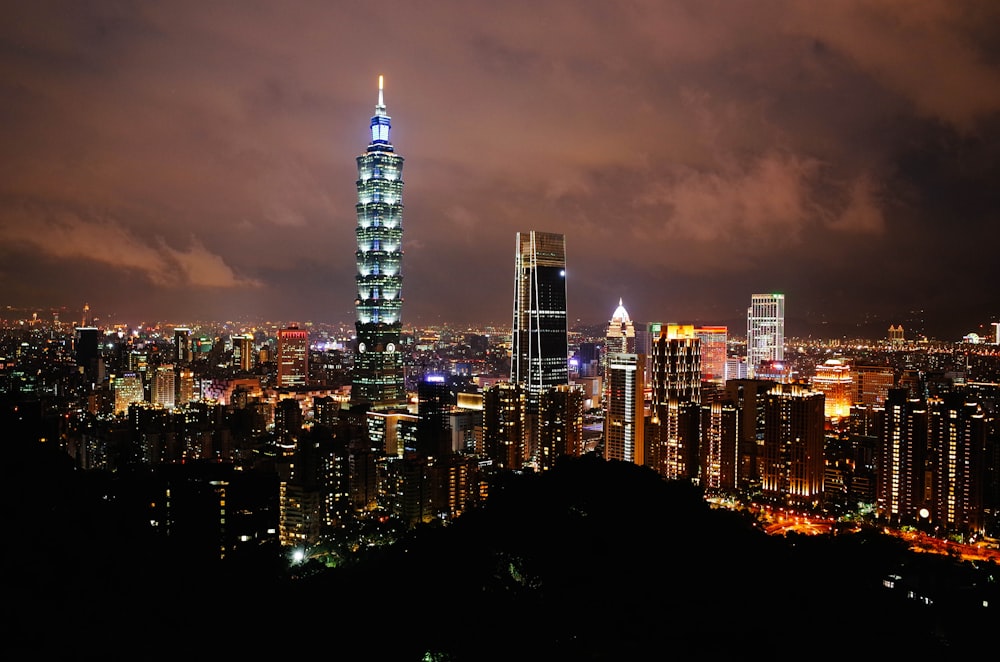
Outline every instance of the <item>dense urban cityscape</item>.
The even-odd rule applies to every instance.
[[[61,603],[66,581],[85,593],[134,578],[195,576],[230,626],[239,620],[227,614],[266,586],[284,596],[283,608],[296,612],[332,582],[327,598],[356,618],[397,620],[398,614],[371,612],[398,599],[429,607],[388,656],[421,654],[424,659],[486,659],[514,649],[478,633],[457,612],[479,609],[497,620],[505,598],[528,619],[549,619],[541,640],[526,632],[525,646],[539,656],[630,655],[653,650],[655,636],[595,638],[579,625],[594,615],[565,613],[573,603],[566,587],[618,564],[637,565],[625,584],[637,587],[659,571],[642,551],[684,528],[671,553],[711,546],[663,572],[692,575],[651,582],[646,595],[612,599],[659,605],[652,611],[595,618],[640,630],[692,606],[709,610],[715,597],[746,611],[828,603],[823,615],[839,624],[873,618],[867,599],[896,611],[886,622],[928,624],[925,632],[861,633],[881,649],[978,646],[975,627],[996,616],[1000,523],[1000,336],[987,334],[937,340],[899,319],[877,338],[786,338],[786,295],[747,292],[746,327],[631,319],[626,291],[598,325],[569,324],[566,234],[527,229],[515,235],[511,325],[469,327],[409,325],[403,308],[403,161],[390,140],[391,125],[380,80],[369,146],[357,159],[356,321],[343,323],[194,321],[130,324],[103,316],[95,307],[4,310],[0,368],[12,530],[38,561],[19,562],[28,572],[32,604]],[[479,560],[451,535],[507,535],[494,545],[555,545],[546,529],[564,527],[567,515],[602,523],[583,538],[593,549],[542,560],[525,552],[493,551],[486,587],[461,584]],[[119,625],[80,623],[81,614],[53,609],[47,617],[85,646],[97,629],[118,631]],[[745,595],[721,597],[736,573],[702,563],[740,557],[771,579],[743,576]],[[804,598],[789,583],[837,565],[850,578],[845,598],[827,576]],[[403,569],[400,549],[424,560],[403,574],[434,571],[436,580],[419,589],[385,575]],[[663,648],[726,632],[715,614],[686,634],[663,635]],[[914,550],[940,552],[957,576],[897,561]],[[847,540],[862,541],[894,561],[860,568]],[[88,552],[114,540],[131,559],[99,562]],[[468,602],[430,609],[438,589]],[[747,651],[757,625],[733,625]],[[763,540],[779,538],[791,547],[763,552]],[[788,618],[796,627],[831,628],[829,623]],[[36,623],[28,630],[44,651],[44,628]],[[181,612],[200,603],[173,595]],[[222,648],[233,643],[218,631],[211,640]],[[782,634],[797,643],[822,635]],[[783,557],[798,545],[808,557]],[[612,594],[601,585],[586,600]],[[701,543],[684,542],[697,530]]]

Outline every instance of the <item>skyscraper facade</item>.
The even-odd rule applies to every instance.
[[[854,404],[870,406],[881,405],[885,403],[890,389],[895,386],[895,372],[893,367],[878,365],[854,365],[856,393],[853,400]]]
[[[825,418],[833,420],[846,419],[850,414],[851,407],[856,390],[854,384],[854,374],[849,363],[841,359],[834,358],[817,365],[812,380],[812,388],[824,393],[825,405]]]
[[[566,266],[565,235],[545,232],[531,231],[517,234],[516,243],[512,343],[511,381],[525,385],[527,391],[529,411],[537,411],[540,393],[544,389],[568,383],[568,347],[565,270]]]
[[[752,492],[758,490],[763,472],[763,455],[765,420],[765,406],[766,394],[775,386],[775,382],[767,380],[732,379],[726,381],[725,392],[726,398],[733,402],[738,412],[737,467],[737,489]]]
[[[88,377],[95,380],[100,372],[100,362],[101,364],[99,330],[95,327],[76,327],[74,344],[76,363]]]
[[[739,434],[739,411],[733,401],[729,398],[702,405],[701,412],[699,459],[699,472],[700,482],[707,494],[718,493],[731,493],[736,489],[739,464],[738,442]]]
[[[693,328],[694,335],[700,340],[701,350],[701,378],[707,381],[725,382],[726,376],[726,371],[728,328],[724,326],[701,326]]]
[[[824,395],[799,385],[778,384],[766,394],[763,457],[762,489],[764,497],[778,503],[795,506],[814,505],[822,497],[824,482]]]
[[[751,300],[751,304],[748,309],[746,346],[747,354],[747,372],[750,379],[757,376],[759,363],[766,361],[783,361],[784,331],[785,299],[783,294],[773,293],[769,294],[753,294]]]
[[[500,382],[486,389],[483,393],[483,443],[486,456],[497,466],[504,469],[521,469],[525,461],[526,394],[524,386],[518,383],[508,383]]]
[[[604,379],[602,401],[603,406],[606,410],[610,408],[609,396],[610,398],[612,355],[617,354],[636,354],[636,334],[634,325],[625,307],[621,298],[609,323],[605,338],[604,365]],[[622,364],[622,358],[615,360],[616,369],[620,369]],[[646,367],[644,358],[642,368]],[[616,403],[619,408],[622,403]]]
[[[544,471],[552,468],[559,457],[564,456],[577,457],[583,454],[584,411],[585,393],[582,386],[574,384],[556,386],[543,393],[540,403],[538,420],[539,432],[537,464],[540,470]]]
[[[174,361],[180,364],[191,362],[191,329],[184,327],[177,327],[174,331]]]
[[[641,465],[645,463],[644,452],[644,404],[643,400],[645,357],[634,353],[614,352],[607,355],[605,420],[604,427],[604,458],[610,460],[622,460]]]
[[[294,387],[307,385],[308,377],[308,354],[309,344],[307,331],[294,326],[278,331],[278,345],[277,349],[278,365],[277,383],[279,387]]]
[[[931,488],[933,505],[930,509],[930,521],[946,530],[967,533],[982,533],[984,520],[983,499],[986,438],[986,418],[980,403],[966,400],[962,392],[950,392],[928,399],[928,448],[930,453],[929,464],[933,478]]]
[[[253,367],[254,356],[253,345],[253,336],[246,334],[241,335],[237,335],[232,338],[233,346],[233,365],[242,371],[247,372],[251,371]]]
[[[151,380],[151,402],[171,410],[175,405],[176,385],[175,387],[176,377],[174,366],[169,364],[165,364],[156,367]]]
[[[658,330],[657,334],[651,341],[651,409],[646,441],[647,450],[646,463],[668,479],[692,479],[697,476],[701,393],[701,353],[700,340],[694,333],[694,325],[670,324],[649,324],[650,330]]]
[[[614,312],[610,321],[606,336],[606,350],[608,354],[615,353],[636,353],[636,332],[633,323],[620,298],[618,306]]]
[[[402,176],[403,158],[396,154],[390,140],[391,123],[383,100],[383,80],[380,75],[378,101],[370,124],[371,140],[365,153],[357,157],[357,261],[356,338],[351,397],[353,404],[368,404],[375,409],[388,409],[404,406],[406,399],[400,343],[401,321],[402,196],[403,184]]]
[[[652,358],[652,406],[664,405],[672,398],[701,404],[702,359],[700,339],[696,336],[693,325],[667,324],[661,326],[659,335],[653,339],[651,348]]]
[[[141,376],[135,373],[126,373],[114,377],[111,382],[114,395],[114,413],[117,415],[125,413],[131,404],[144,401],[145,397],[143,384]]]
[[[892,388],[889,392],[883,406],[877,410],[877,432],[878,436],[876,504],[879,517],[894,525],[911,525],[918,522],[920,510],[929,504],[927,478],[927,427],[928,421],[926,403],[910,397],[906,389]]]

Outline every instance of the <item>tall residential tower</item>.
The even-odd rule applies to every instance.
[[[351,398],[354,404],[370,404],[375,410],[404,406],[406,399],[403,377],[403,366],[399,346],[401,326],[402,188],[403,158],[394,152],[389,136],[391,124],[383,98],[383,79],[380,75],[378,101],[370,124],[371,141],[365,153],[357,157],[358,174],[357,187],[357,259],[356,339]]]

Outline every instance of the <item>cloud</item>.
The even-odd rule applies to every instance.
[[[9,244],[26,245],[39,253],[55,259],[79,259],[88,260],[139,273],[154,285],[168,287],[184,286],[217,288],[254,287],[260,285],[254,280],[239,276],[220,256],[210,252],[192,235],[188,249],[176,249],[159,236],[152,244],[147,243],[117,222],[109,220],[90,221],[69,213],[63,213],[58,216],[23,213],[16,217],[7,217],[0,225],[0,239]]]
[[[875,185],[869,176],[860,176],[849,185],[847,192],[847,205],[843,212],[829,223],[829,227],[835,230],[865,234],[882,234],[885,228],[885,219],[876,193]]]
[[[683,239],[698,242],[724,242],[744,245],[745,250],[752,252],[762,245],[785,245],[795,242],[801,229],[814,214],[809,189],[819,167],[818,161],[789,153],[771,152],[743,164],[733,159],[713,170],[700,170],[678,167],[669,183],[656,186],[636,200],[637,205],[662,207],[666,212],[660,233],[673,240]]]
[[[987,44],[977,45],[975,35],[985,25],[999,25],[1000,11],[985,4],[947,2],[939,0],[884,0],[877,2],[862,0],[822,3],[801,0],[790,2],[785,24],[789,31],[808,35],[846,55],[861,69],[910,100],[921,114],[939,119],[962,129],[967,129],[984,116],[1000,112],[1000,74],[987,52],[989,34],[982,38]]]

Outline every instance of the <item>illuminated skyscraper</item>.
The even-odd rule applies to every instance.
[[[277,349],[278,361],[277,386],[282,387],[293,387],[306,385],[308,378],[308,353],[309,347],[308,332],[294,326],[278,331],[278,345]]]
[[[253,336],[245,334],[233,336],[233,365],[243,372],[249,372],[253,367]]]
[[[981,405],[966,398],[964,393],[952,392],[928,399],[928,436],[929,464],[933,475],[931,489],[933,504],[930,509],[930,521],[948,531],[981,534],[984,522],[983,499],[986,451],[986,418]]]
[[[728,328],[724,326],[703,326],[693,328],[694,335],[700,340],[701,350],[701,373],[702,379],[709,381],[724,382],[726,377],[727,343]]]
[[[784,313],[785,303],[784,294],[752,294],[751,304],[748,309],[747,324],[747,373],[751,379],[757,375],[759,364],[764,361],[783,361],[784,329]]]
[[[175,405],[184,405],[194,400],[195,396],[195,386],[194,373],[191,368],[183,367],[178,370],[176,386],[177,388],[175,399]]]
[[[881,405],[886,402],[889,391],[895,384],[895,372],[891,366],[854,365],[854,369],[856,377],[855,384],[855,394],[852,403],[870,406]]]
[[[765,498],[787,505],[814,505],[822,496],[824,481],[824,398],[823,393],[792,384],[778,384],[765,395],[765,414],[763,456],[762,490]]]
[[[646,441],[649,451],[645,463],[669,479],[691,479],[697,476],[699,440],[701,389],[701,356],[700,339],[695,336],[693,325],[672,324],[651,324],[649,329],[657,329],[659,333],[651,342],[651,374],[652,394],[650,418]]]
[[[924,402],[910,397],[906,389],[894,388],[889,390],[884,406],[879,408],[876,415],[879,443],[877,458],[876,504],[879,517],[894,525],[911,525],[920,522],[920,510],[930,504],[927,496],[930,492],[927,482],[927,408]]]
[[[525,459],[526,394],[523,384],[499,382],[483,391],[483,442],[485,453],[497,467],[507,469],[521,469]]]
[[[608,354],[615,353],[636,353],[636,334],[633,322],[623,305],[623,301],[620,298],[619,303],[611,318],[606,336],[606,350]]]
[[[140,375],[133,373],[126,373],[112,378],[112,387],[114,395],[114,413],[118,415],[126,412],[131,404],[144,401],[145,397],[143,383]]]
[[[178,363],[188,363],[191,359],[191,329],[184,327],[176,327],[174,335],[174,360]]]
[[[700,339],[695,335],[693,325],[672,324],[660,325],[660,334],[652,341],[652,406],[664,405],[672,398],[701,404],[701,388],[702,360]]]
[[[175,405],[176,377],[174,366],[168,364],[157,366],[153,373],[151,383],[151,402],[171,410]]]
[[[733,402],[738,412],[737,467],[737,489],[754,491],[760,487],[760,479],[763,473],[763,456],[765,417],[765,395],[775,386],[775,382],[768,380],[727,379],[725,390],[726,398]]]
[[[698,457],[700,482],[707,493],[720,492],[731,492],[736,489],[739,464],[738,440],[739,436],[739,411],[732,400],[726,399],[703,405],[701,409],[700,442]]]
[[[357,157],[358,174],[357,187],[357,260],[356,339],[351,398],[354,404],[369,403],[375,410],[404,406],[406,399],[403,376],[402,358],[399,349],[401,325],[402,189],[403,158],[394,152],[389,136],[391,124],[383,99],[383,80],[380,75],[378,101],[370,124],[371,141],[365,153]]]
[[[825,394],[825,417],[832,420],[846,419],[850,414],[850,410],[855,392],[853,372],[849,363],[839,359],[830,359],[815,367],[815,374],[812,379],[812,388]]]
[[[609,399],[611,384],[611,355],[616,354],[636,354],[636,333],[633,323],[620,298],[618,306],[615,310],[609,323],[605,338],[604,367],[604,379],[602,403],[605,408],[609,408]],[[621,367],[620,359],[616,366]],[[643,368],[647,368],[643,359]]]
[[[527,387],[529,411],[537,412],[540,393],[543,389],[568,383],[568,349],[565,270],[566,262],[564,234],[531,231],[517,234],[516,245],[512,345],[511,381]]]
[[[604,425],[604,458],[610,460],[621,460],[635,463],[640,465],[644,464],[644,404],[643,400],[645,357],[634,353],[613,352],[607,355],[605,420]]]

